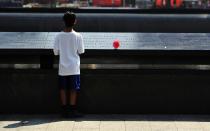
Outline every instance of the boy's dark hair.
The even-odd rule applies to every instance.
[[[76,17],[76,15],[72,12],[67,11],[64,15],[63,18],[64,22],[66,27],[73,27],[75,23]]]

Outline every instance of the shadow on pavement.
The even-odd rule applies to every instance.
[[[70,118],[64,119],[60,117],[58,116],[60,115],[0,115],[0,122],[3,121],[14,121],[14,123],[3,126],[3,128],[16,128],[24,126],[31,126],[44,124],[49,123],[67,121],[73,121],[77,122],[88,121],[170,121],[178,121],[197,122],[210,122],[210,115],[126,115],[116,114],[102,115],[88,114],[81,118],[73,118],[75,119]]]

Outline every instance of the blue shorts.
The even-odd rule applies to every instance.
[[[80,75],[69,75],[67,76],[58,76],[59,82],[59,88],[62,89],[72,90],[79,91],[80,89]]]

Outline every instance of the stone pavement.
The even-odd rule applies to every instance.
[[[78,119],[62,119],[58,117],[60,116],[54,115],[0,115],[0,131],[39,131],[210,131],[210,115],[118,115],[115,114],[111,115],[85,115],[85,117]]]

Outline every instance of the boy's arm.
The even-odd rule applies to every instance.
[[[84,46],[83,39],[82,35],[80,35],[78,41],[78,51],[77,49],[78,54],[81,54],[85,52]]]
[[[58,37],[56,35],[53,45],[53,49],[54,55],[59,55],[59,44]]]

